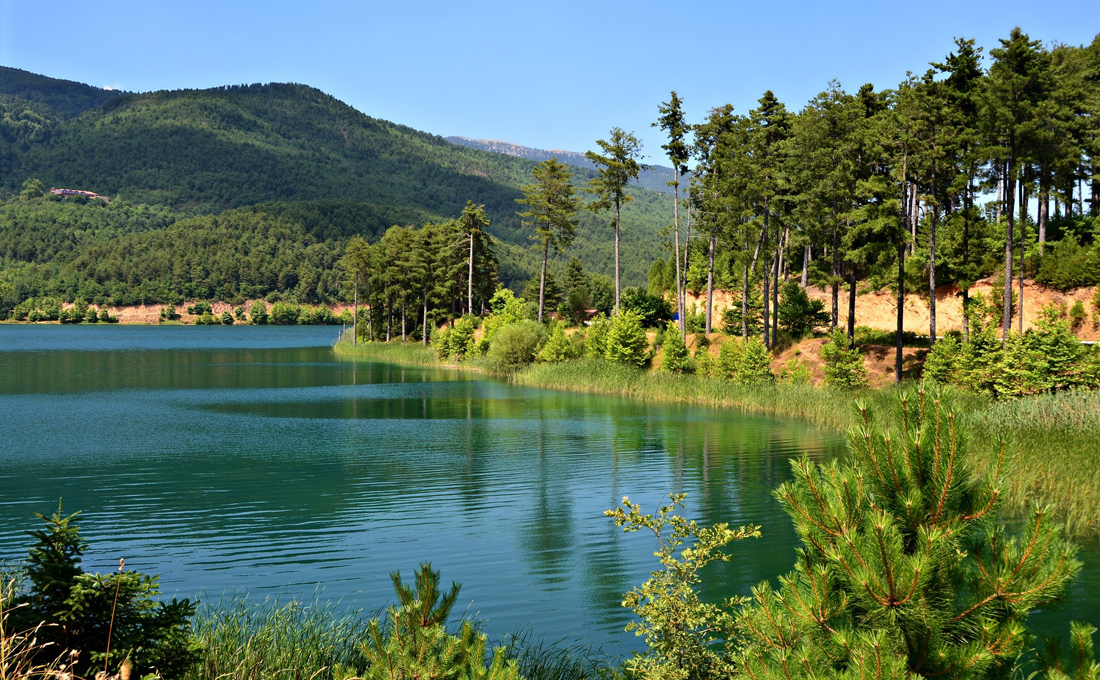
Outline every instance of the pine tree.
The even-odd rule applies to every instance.
[[[616,127],[610,131],[610,142],[598,139],[597,144],[602,148],[603,155],[590,151],[586,152],[586,158],[597,166],[597,174],[590,182],[588,191],[596,196],[596,200],[587,206],[590,211],[599,212],[613,208],[614,212],[615,284],[615,313],[619,314],[621,293],[620,278],[620,248],[621,210],[622,206],[632,201],[634,197],[625,192],[630,180],[636,180],[640,171],[648,168],[637,161],[641,156],[641,142],[631,133]]]
[[[993,523],[1000,491],[997,466],[988,476],[979,477],[967,465],[970,440],[948,395],[921,387],[903,392],[889,422],[881,423],[863,406],[859,407],[861,424],[848,435],[852,462],[817,465],[806,459],[791,462],[795,480],[779,487],[775,494],[793,520],[803,545],[797,555],[795,571],[781,578],[777,590],[764,583],[754,589],[754,603],[742,612],[741,621],[747,644],[737,659],[742,672],[754,678],[865,677],[929,677],[984,678],[1006,677],[1028,640],[1024,624],[1030,611],[1057,598],[1080,568],[1074,548],[1039,508],[1031,513],[1024,536],[1015,537]]]
[[[541,255],[540,281],[538,311],[538,322],[542,322],[544,316],[547,264],[551,248],[556,254],[566,250],[573,243],[577,223],[576,216],[581,204],[571,180],[572,172],[563,164],[558,162],[556,156],[536,165],[533,171],[535,183],[521,187],[525,198],[515,200],[519,204],[528,206],[528,211],[519,213],[524,226],[535,226],[535,234],[532,238],[537,241],[537,248]]]
[[[674,220],[673,224],[674,240],[675,282],[677,302],[678,324],[682,340],[686,338],[686,328],[684,323],[685,301],[683,283],[684,278],[681,271],[679,207],[680,200],[679,195],[680,178],[688,172],[687,162],[690,157],[689,147],[686,140],[691,127],[686,123],[682,108],[682,101],[676,92],[672,91],[668,102],[661,104],[659,108],[660,115],[657,122],[653,123],[654,128],[658,126],[669,135],[669,143],[661,146],[666,152],[673,167],[674,177],[670,184],[674,190]]]

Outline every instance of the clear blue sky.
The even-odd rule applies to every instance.
[[[290,81],[314,85],[368,114],[437,134],[500,139],[529,146],[586,151],[614,125],[638,133],[648,155],[661,155],[662,134],[650,127],[658,105],[675,88],[685,100],[691,120],[700,120],[708,109],[729,102],[745,113],[768,88],[795,111],[835,78],[851,91],[870,81],[878,88],[895,86],[909,70],[921,72],[952,50],[954,36],[972,37],[988,50],[1018,24],[1034,39],[1073,44],[1089,43],[1100,30],[1095,0],[867,2],[744,2],[731,0],[503,2],[195,1],[136,1],[0,0],[0,64],[62,78],[135,91],[204,87],[255,82]]]

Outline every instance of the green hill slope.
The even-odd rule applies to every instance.
[[[520,185],[529,181],[533,161],[452,145],[440,137],[370,117],[313,88],[288,83],[108,96],[96,106],[75,111],[95,99],[79,99],[79,87],[67,98],[52,94],[64,82],[41,77],[40,92],[35,94],[32,73],[18,79],[19,87],[0,83],[0,116],[7,112],[7,147],[0,154],[0,187],[16,195],[25,179],[35,177],[50,185],[90,190],[132,203],[159,207],[177,214],[211,214],[248,206],[298,227],[318,242],[341,242],[355,233],[374,238],[392,224],[417,224],[458,215],[467,200],[485,204],[493,223],[490,230],[501,242],[502,278],[513,286],[535,273],[535,259],[529,249],[531,229],[522,226],[515,214]],[[638,189],[635,202],[624,216],[623,272],[626,283],[644,284],[646,268],[662,247],[661,229],[671,221],[671,203],[665,195]],[[573,251],[593,271],[609,273],[614,260],[607,217],[584,214]],[[585,184],[591,173],[578,168],[576,183]],[[8,258],[0,266],[9,269],[27,260]]]

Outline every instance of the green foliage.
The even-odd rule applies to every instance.
[[[679,327],[672,323],[667,329],[664,336],[661,369],[668,372],[676,374],[691,372],[692,366],[687,348],[679,331]]]
[[[604,358],[607,354],[608,340],[612,324],[611,319],[600,312],[591,322],[584,344],[584,356],[589,359]]]
[[[476,329],[476,322],[474,317],[467,315],[455,321],[454,325],[447,337],[448,355],[451,359],[460,360],[470,354],[474,346],[474,336]]]
[[[1077,331],[1083,326],[1087,316],[1084,304],[1081,300],[1076,300],[1070,308],[1068,312],[1068,318],[1072,330]]]
[[[640,367],[644,365],[649,358],[646,334],[642,324],[641,316],[631,310],[623,310],[611,319],[610,328],[607,333],[605,357],[613,362]]]
[[[943,385],[948,384],[955,379],[963,360],[961,344],[956,337],[949,335],[938,340],[926,358],[923,369],[923,378],[932,384]]]
[[[268,310],[266,302],[257,299],[251,306],[249,310],[249,320],[252,325],[266,325],[268,321]]]
[[[781,382],[793,385],[810,385],[812,376],[811,372],[804,360],[799,356],[795,356],[784,364],[780,377]]]
[[[435,349],[438,359],[442,361],[448,359],[450,355],[450,339],[451,329],[446,326],[439,328],[433,328],[430,340],[431,344]]]
[[[30,533],[36,542],[29,551],[27,574],[29,589],[26,595],[17,600],[13,619],[18,629],[30,629],[44,622],[38,633],[39,640],[55,645],[52,655],[57,656],[57,650],[77,650],[81,653],[73,667],[80,676],[91,677],[107,663],[109,669],[116,670],[125,658],[129,658],[139,676],[154,672],[165,678],[180,678],[199,660],[200,648],[190,634],[189,621],[196,607],[189,599],[159,602],[154,599],[159,593],[156,577],[124,570],[121,562],[119,572],[106,575],[85,573],[80,565],[82,555],[87,547],[74,521],[78,513],[63,517],[59,503],[58,511],[50,518],[35,513],[44,526]]]
[[[1080,245],[1073,234],[1067,234],[1042,260],[1035,278],[1038,283],[1062,291],[1100,284],[1100,247]]]
[[[714,377],[718,375],[719,370],[719,363],[706,347],[698,346],[694,354],[695,364],[695,372],[701,376]]]
[[[684,507],[684,494],[670,494],[670,503],[659,508],[655,514],[644,514],[639,505],[624,497],[621,506],[604,512],[628,533],[643,529],[653,532],[659,548],[654,552],[663,568],[653,572],[649,580],[624,595],[623,606],[631,609],[639,619],[628,624],[626,629],[646,638],[647,651],[628,660],[625,667],[636,677],[669,680],[697,680],[728,677],[734,669],[729,660],[736,645],[735,608],[744,602],[743,598],[731,597],[718,604],[706,602],[700,596],[703,569],[710,563],[733,561],[722,549],[731,542],[760,536],[759,527],[750,526],[731,529],[726,522],[706,528],[674,512]]]
[[[828,341],[822,346],[820,354],[821,358],[824,363],[825,383],[827,385],[844,389],[859,389],[868,386],[867,372],[861,352],[855,347],[849,348],[849,340],[844,330],[838,326],[831,334]]]
[[[623,309],[632,311],[639,315],[644,328],[658,328],[668,323],[672,317],[672,311],[669,302],[662,296],[652,295],[644,289],[629,287],[623,291],[620,303]]]
[[[566,335],[564,326],[560,324],[554,324],[551,330],[548,339],[536,358],[539,363],[557,363],[578,358],[580,354],[578,346]]]
[[[751,338],[742,344],[738,363],[733,375],[734,382],[744,385],[757,385],[774,381],[775,377],[771,370],[772,356],[761,340],[755,338]]]
[[[220,321],[222,325],[233,325],[235,321],[233,314],[228,311],[224,311],[220,316]]]
[[[194,325],[216,325],[220,324],[220,317],[214,315],[208,312],[206,312],[195,318]]]
[[[187,307],[185,312],[188,314],[195,315],[212,314],[212,307],[207,301],[198,301]]]
[[[811,300],[804,289],[794,279],[784,283],[781,289],[779,307],[778,312],[780,327],[788,332],[792,338],[800,338],[812,333],[829,323],[829,315],[824,308],[824,302],[820,300]]]
[[[1100,680],[1100,663],[1096,663],[1092,637],[1098,631],[1094,625],[1071,622],[1070,653],[1067,655],[1062,652],[1060,641],[1056,639],[1048,639],[1045,646],[1040,650],[1041,676],[1047,680]]]
[[[982,476],[969,469],[969,441],[960,413],[944,393],[920,389],[903,391],[890,420],[875,421],[866,407],[860,407],[860,425],[849,434],[850,462],[817,465],[805,459],[791,462],[795,480],[781,485],[775,494],[793,520],[803,543],[793,572],[780,579],[778,589],[765,582],[753,590],[753,603],[739,617],[748,644],[736,656],[738,666],[754,677],[902,677],[907,675],[982,678],[1007,677],[1027,642],[1025,623],[1029,612],[1058,598],[1080,568],[1075,551],[1041,509],[1032,511],[1023,536],[1015,536],[993,523],[999,492],[996,471]]]
[[[488,352],[489,363],[496,372],[513,372],[533,362],[547,340],[547,334],[545,326],[534,321],[525,320],[519,322],[503,326],[496,333]]]
[[[461,588],[455,583],[446,595],[439,591],[439,572],[431,569],[430,564],[423,564],[415,576],[415,587],[403,584],[397,571],[391,575],[399,604],[388,607],[384,621],[374,620],[368,624],[366,639],[360,647],[368,665],[364,675],[364,680],[414,680],[428,678],[440,680],[521,680],[515,661],[505,661],[503,647],[494,648],[490,662],[486,666],[486,636],[476,631],[468,621],[464,621],[457,635],[449,634],[445,625]]]
[[[301,308],[298,304],[282,301],[273,304],[269,312],[269,323],[281,325],[293,325],[297,324],[301,313]]]

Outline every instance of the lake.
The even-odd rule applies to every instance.
[[[62,498],[64,512],[82,510],[81,531],[90,544],[85,569],[112,571],[123,556],[128,567],[160,575],[162,592],[214,602],[231,596],[336,601],[338,606],[373,610],[393,601],[391,571],[408,576],[426,561],[463,587],[456,610],[479,620],[492,637],[527,628],[546,639],[597,644],[615,655],[642,648],[642,641],[622,629],[631,616],[621,606],[621,594],[643,581],[656,566],[653,536],[621,533],[602,513],[627,495],[653,510],[670,492],[688,493],[688,513],[703,523],[760,524],[764,537],[732,545],[733,563],[711,570],[709,595],[748,594],[751,586],[789,570],[793,563],[796,534],[770,491],[790,477],[788,458],[805,455],[820,461],[843,454],[843,437],[795,422],[743,416],[727,411],[522,388],[474,374],[337,359],[331,351],[338,327],[163,327],[0,325],[0,560],[25,557],[34,512],[50,515]],[[1069,618],[1100,623],[1100,549],[1091,541],[1082,551],[1087,567],[1062,608],[1034,616],[1034,624],[1045,632],[1067,635]]]

